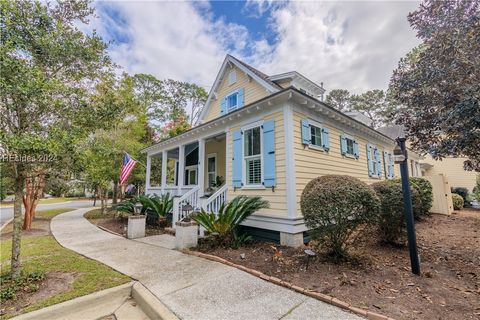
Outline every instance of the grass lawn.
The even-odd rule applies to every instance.
[[[22,237],[21,252],[22,265],[24,272],[43,271],[46,275],[48,281],[50,275],[68,275],[72,282],[64,284],[64,288],[53,295],[47,296],[23,308],[16,306],[17,310],[7,310],[7,313],[0,317],[7,318],[14,316],[15,314],[28,312],[105,289],[129,282],[130,278],[96,261],[89,259],[78,254],[59,245],[53,236],[49,235],[43,235],[39,236],[26,234]],[[9,272],[9,268],[11,255],[11,239],[5,239],[0,242],[0,256],[1,270],[2,274]],[[58,214],[73,209],[55,209],[37,212],[37,217],[50,218]],[[37,224],[36,227],[41,227],[41,224]],[[43,290],[41,284],[39,291]],[[34,221],[35,224],[42,221]]]
[[[79,199],[80,198],[72,197],[69,198],[65,197],[59,197],[57,198],[52,198],[40,199],[39,204],[49,204],[60,203],[70,201],[74,201]],[[1,207],[8,207],[13,206],[13,202],[3,202],[0,206]]]
[[[70,208],[55,208],[57,209],[42,210],[36,211],[35,217],[38,218],[43,218],[36,220],[32,221],[32,224],[31,228],[34,229],[42,229],[49,230],[48,226],[49,224],[49,220],[44,220],[46,219],[50,219],[59,214],[75,210],[76,209]],[[14,224],[10,223],[2,230],[2,234],[6,234],[12,232],[13,230],[13,225]]]

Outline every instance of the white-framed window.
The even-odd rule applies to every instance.
[[[230,71],[228,79],[228,84],[231,85],[235,83],[236,83],[237,77],[236,72],[237,71],[234,70]]]
[[[217,160],[216,162],[217,157],[216,153],[212,153],[214,154],[208,154],[207,157],[207,177],[208,187],[213,187],[216,181],[217,173]]]
[[[322,140],[322,131],[321,127],[315,124],[310,124],[311,144],[311,145],[322,148],[323,147]]]
[[[243,153],[244,159],[243,163],[244,183],[245,186],[262,186],[263,177],[262,166],[262,132],[261,125],[256,125],[247,128],[243,130],[244,148]]]
[[[197,184],[198,172],[198,166],[194,165],[196,166],[189,166],[185,167],[185,185],[195,185]]]
[[[353,138],[349,136],[346,136],[346,155],[355,156],[354,146],[355,142]]]
[[[236,91],[227,96],[226,99],[226,104],[227,112],[230,112],[234,110],[238,107],[239,100],[238,97],[239,93],[240,92]]]

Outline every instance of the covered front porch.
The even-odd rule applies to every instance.
[[[222,203],[226,201],[227,190],[226,183],[226,144],[228,132],[219,132],[200,138],[180,141],[173,145],[169,145],[147,155],[146,190],[147,195],[155,194],[160,195],[168,193],[174,197],[173,219],[174,223],[195,210],[202,208],[206,210],[216,212]]]

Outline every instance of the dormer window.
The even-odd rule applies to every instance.
[[[237,78],[236,76],[236,72],[237,71],[233,70],[229,73],[229,85],[231,85],[235,83]]]
[[[226,101],[227,112],[230,112],[234,110],[238,107],[238,91],[227,96]]]
[[[224,115],[235,110],[244,106],[244,88],[240,88],[236,90],[231,92],[225,96],[221,99],[221,109],[220,111],[221,115]]]

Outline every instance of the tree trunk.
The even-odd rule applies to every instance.
[[[119,185],[117,180],[115,180],[114,183],[113,187],[112,204],[117,204],[118,195],[119,191]]]
[[[20,275],[20,259],[21,239],[22,217],[22,205],[24,182],[24,177],[23,166],[20,164],[16,165],[15,189],[14,212],[12,242],[11,270],[12,279],[18,279]]]
[[[107,193],[106,189],[100,188],[99,189],[99,197],[101,201],[101,210],[102,214],[106,214],[107,205],[107,201],[106,194]]]
[[[26,178],[25,184],[26,188],[26,193],[23,198],[23,203],[25,207],[25,214],[23,226],[23,230],[31,230],[31,224],[35,215],[36,208],[43,193],[45,185],[45,178],[43,174],[41,174],[35,177]]]

